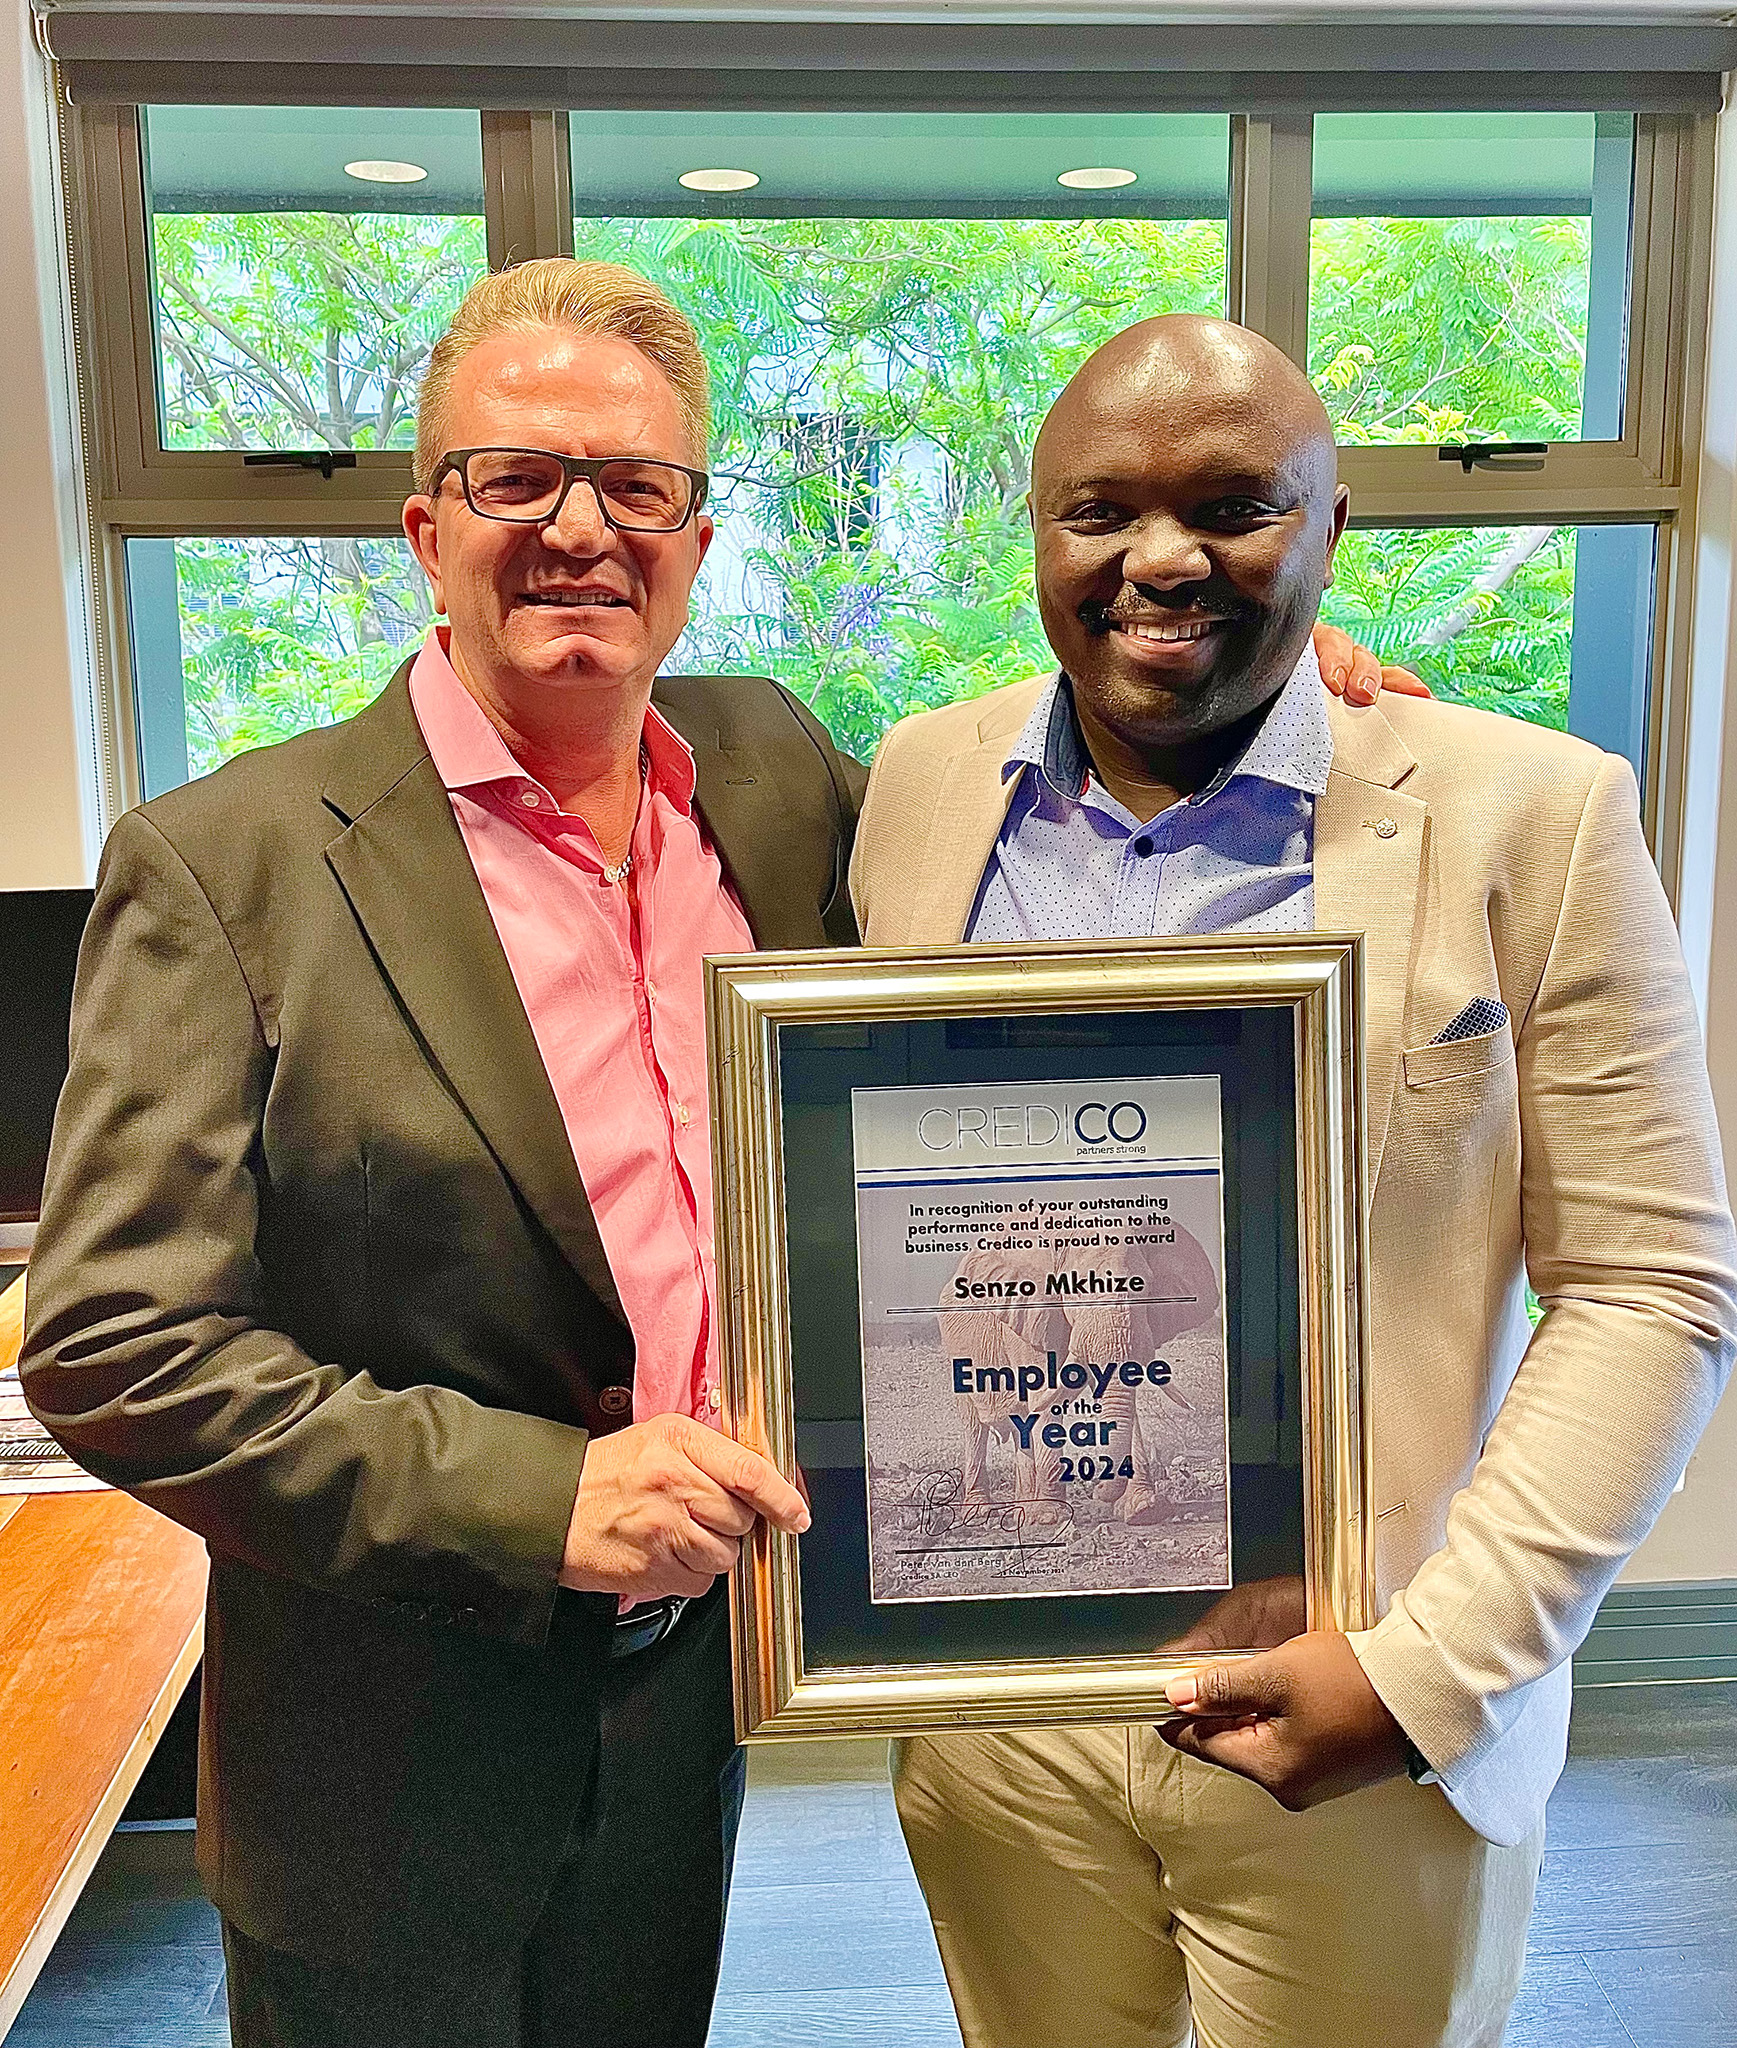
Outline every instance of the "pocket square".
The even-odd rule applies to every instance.
[[[1478,997],[1466,1005],[1446,1027],[1430,1042],[1434,1044],[1444,1044],[1491,1034],[1509,1023],[1509,1012],[1500,998]]]

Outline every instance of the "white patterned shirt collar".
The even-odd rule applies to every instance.
[[[1320,672],[1312,642],[1308,642],[1272,707],[1239,758],[1225,765],[1209,784],[1184,801],[1199,806],[1218,793],[1234,776],[1252,777],[1318,797],[1326,790],[1333,752],[1333,739]],[[1004,781],[1030,768],[1043,775],[1060,797],[1077,802],[1086,792],[1090,763],[1074,711],[1071,680],[1059,669],[1045,688],[1002,767]]]

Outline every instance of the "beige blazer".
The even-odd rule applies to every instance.
[[[1516,1844],[1536,1826],[1565,1756],[1571,1656],[1602,1596],[1669,1496],[1724,1384],[1737,1338],[1737,1257],[1699,1028],[1671,916],[1640,831],[1636,785],[1628,764],[1577,740],[1465,708],[1388,696],[1364,711],[1331,702],[1335,763],[1314,817],[1315,927],[1365,933],[1367,1099],[1371,1202],[1371,1403],[1380,1622],[1353,1640],[1370,1680],[1439,1774],[1456,1809],[1492,1842]],[[1010,800],[1001,765],[1044,685],[1040,678],[900,723],[879,750],[859,830],[851,881],[864,942],[876,946],[959,942]],[[1512,1023],[1483,1038],[1431,1043],[1472,997],[1500,995]],[[1547,1311],[1534,1336],[1523,1309],[1527,1273]]]

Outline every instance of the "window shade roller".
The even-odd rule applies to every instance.
[[[1199,108],[1304,105],[1326,109],[1378,107],[1710,109],[1719,105],[1722,72],[1737,67],[1737,30],[1669,8],[1646,20],[1519,23],[1487,19],[1382,24],[1356,8],[1308,23],[1237,22],[1231,5],[1213,22],[1079,21],[704,19],[655,15],[603,18],[574,11],[474,12],[229,6],[165,0],[147,8],[99,0],[59,0],[39,8],[39,30],[74,100],[152,103],[307,103],[554,108],[595,106]]]

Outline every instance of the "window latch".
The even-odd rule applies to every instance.
[[[1470,476],[1474,467],[1504,471],[1537,471],[1543,468],[1549,444],[1542,442],[1493,442],[1489,443],[1445,444],[1439,447],[1438,459],[1442,461],[1458,461],[1465,475]]]
[[[244,467],[272,467],[318,470],[324,480],[331,480],[336,468],[354,469],[356,465],[356,452],[325,449],[302,451],[274,451],[248,454],[244,456]]]

